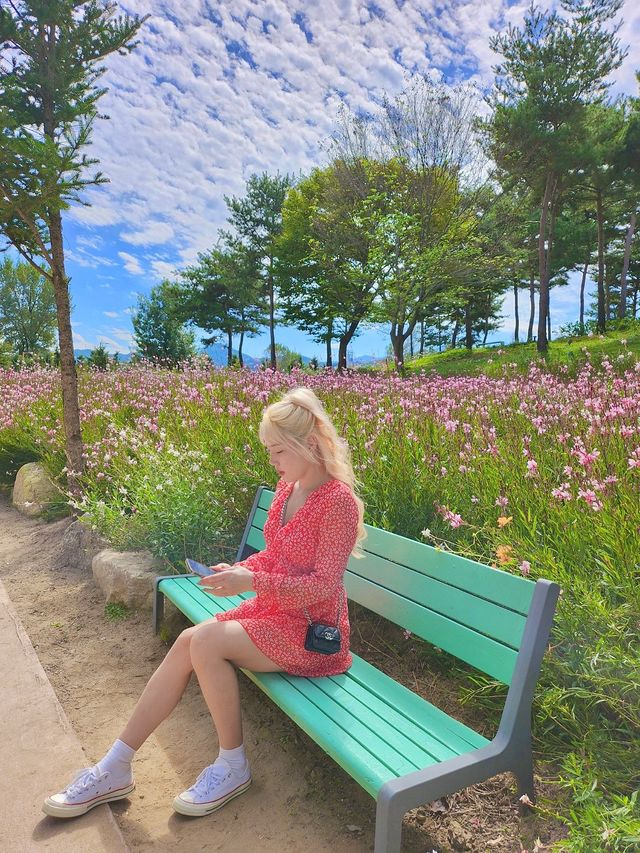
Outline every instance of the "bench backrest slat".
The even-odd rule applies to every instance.
[[[365,524],[368,535],[364,545],[365,556],[360,559],[350,558],[345,577],[345,585],[350,599],[357,602],[505,683],[510,684],[535,586],[532,582],[468,559]],[[245,543],[249,550],[262,550],[265,546],[262,530],[274,493],[264,488],[258,499]]]

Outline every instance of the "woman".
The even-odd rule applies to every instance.
[[[45,799],[42,811],[54,817],[75,817],[102,803],[125,798],[135,787],[131,764],[136,751],[179,702],[194,671],[219,735],[218,758],[201,772],[193,786],[177,796],[172,805],[179,813],[196,816],[209,814],[246,790],[252,781],[243,741],[240,702],[236,666],[258,672],[281,671],[304,676],[322,676],[344,672],[350,665],[348,612],[343,577],[350,554],[360,556],[364,537],[363,504],[354,492],[355,480],[348,447],[340,437],[317,396],[309,389],[297,388],[265,409],[258,433],[280,478],[264,528],[266,549],[234,565],[217,563],[214,574],[198,582],[211,595],[228,596],[253,590],[257,595],[235,608],[183,631],[147,684],[125,728],[106,755],[96,765],[81,772],[66,789]],[[340,627],[342,648],[334,655],[305,650],[305,639],[310,621]]]

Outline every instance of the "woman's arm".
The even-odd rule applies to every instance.
[[[350,554],[356,542],[358,523],[358,508],[351,494],[344,491],[338,491],[321,522],[314,568],[310,573],[296,577],[271,571],[267,572],[261,571],[258,565],[253,567],[253,587],[258,594],[273,593],[282,609],[302,607],[331,597],[341,584]]]

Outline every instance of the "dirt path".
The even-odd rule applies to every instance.
[[[199,772],[217,754],[217,740],[195,678],[177,709],[140,750],[135,763],[137,789],[129,799],[110,806],[132,851],[195,853],[199,851],[255,851],[259,853],[357,853],[372,850],[375,802],[309,739],[247,679],[241,676],[246,739],[255,781],[248,792],[208,819],[187,819],[172,813],[172,797],[192,783]],[[115,622],[106,619],[103,594],[94,584],[90,571],[73,567],[60,544],[70,519],[49,523],[27,519],[9,506],[6,495],[0,495],[0,575],[57,695],[91,763],[98,759],[116,738],[145,683],[166,653],[166,646],[152,633],[150,615],[143,612]],[[406,828],[403,850],[411,853],[430,852],[435,845],[423,830]],[[56,755],[43,755],[43,761],[55,762]],[[69,780],[60,777],[60,788]],[[438,845],[439,853],[450,849]]]

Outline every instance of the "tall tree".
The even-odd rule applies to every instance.
[[[361,325],[369,316],[377,292],[378,274],[371,257],[371,236],[376,220],[372,197],[372,175],[369,162],[354,157],[347,161],[336,158],[325,169],[317,169],[289,192],[283,211],[283,232],[280,242],[280,274],[285,321],[310,331],[318,342],[325,342],[327,347],[327,364],[331,365],[331,340],[338,339],[338,370],[347,367],[347,348]]]
[[[100,173],[84,178],[87,169],[98,161],[81,152],[90,141],[98,100],[107,90],[96,85],[105,68],[98,64],[112,53],[128,54],[137,45],[132,40],[146,18],[125,15],[115,18],[116,3],[96,0],[15,0],[0,8],[0,232],[38,272],[52,282],[56,303],[62,384],[63,414],[70,487],[75,488],[75,476],[84,469],[70,313],[69,280],[66,275],[61,214],[74,201],[85,203],[79,194],[88,186],[106,182]]]
[[[186,331],[176,302],[174,289],[169,281],[165,280],[152,289],[149,297],[139,296],[137,306],[132,315],[132,322],[138,354],[145,359],[158,360],[173,366],[195,355],[194,334]]]
[[[202,341],[206,345],[217,341],[216,331],[227,335],[227,360],[230,367],[233,360],[232,354],[233,334],[239,334],[239,363],[243,366],[243,343],[245,335],[252,336],[257,334],[260,326],[265,324],[268,318],[260,273],[260,260],[255,253],[236,241],[237,242],[222,241],[218,248],[198,255],[198,263],[185,269],[181,275],[182,283],[175,284],[175,294],[182,320],[207,332],[212,336]]]
[[[586,105],[603,100],[608,87],[607,76],[620,65],[626,54],[621,50],[617,34],[620,25],[610,26],[622,6],[622,0],[561,0],[560,8],[568,17],[530,5],[522,29],[511,26],[491,40],[491,47],[504,58],[496,68],[495,91],[490,100],[493,110],[491,118],[482,124],[490,140],[489,150],[503,174],[524,181],[540,198],[538,244],[539,285],[540,291],[537,344],[538,352],[545,353],[548,345],[547,327],[549,307],[549,287],[556,220],[569,173],[579,167]]]
[[[630,105],[631,109],[627,117],[623,141],[616,163],[616,168],[627,190],[628,198],[628,222],[625,240],[622,269],[620,281],[620,296],[617,315],[620,320],[625,317],[627,298],[627,278],[629,270],[633,240],[637,225],[638,213],[640,213],[640,96],[632,99]],[[640,72],[636,72],[636,78],[640,86]]]
[[[235,230],[238,240],[260,260],[260,268],[264,291],[267,297],[269,306],[269,321],[271,365],[275,371],[277,364],[275,341],[276,281],[275,270],[277,261],[276,250],[278,238],[282,229],[282,207],[288,190],[292,185],[292,178],[288,175],[282,176],[278,173],[275,177],[265,173],[251,176],[246,185],[246,195],[242,198],[224,196],[230,212],[228,220]]]
[[[56,326],[56,312],[55,299],[52,283],[26,262],[14,264],[10,257],[6,257],[0,267],[0,336],[10,343],[14,351],[20,354],[48,351],[53,345]]]

